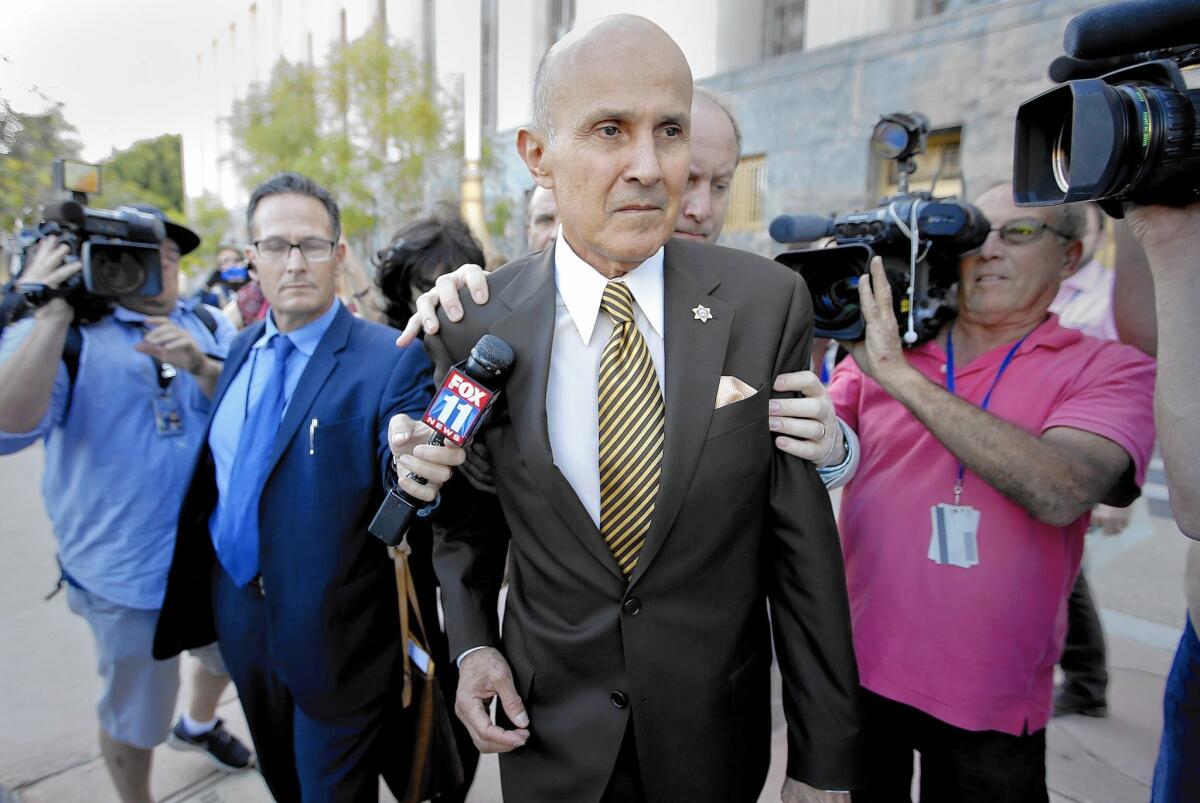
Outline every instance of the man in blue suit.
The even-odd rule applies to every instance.
[[[335,285],[344,255],[337,204],[326,191],[301,175],[283,172],[256,188],[248,204],[248,227],[254,242],[247,248],[272,309],[266,320],[242,332],[234,343],[218,385],[207,435],[181,511],[175,551],[155,641],[156,658],[217,639],[239,693],[267,784],[278,801],[367,801],[376,799],[385,747],[382,728],[398,665],[400,642],[394,573],[384,545],[366,531],[381,500],[387,473],[397,469],[402,489],[428,503],[462,458],[462,450],[424,445],[429,429],[417,423],[432,393],[432,365],[420,347],[395,350],[396,331],[356,319],[336,300]],[[409,471],[430,480],[426,486],[407,478]]]

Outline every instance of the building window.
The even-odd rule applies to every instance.
[[[768,58],[803,49],[805,37],[805,24],[806,0],[766,0],[764,19],[764,56]]]
[[[758,231],[762,229],[767,185],[767,174],[766,155],[745,156],[740,160],[732,180],[725,227],[729,231]]]
[[[909,191],[933,191],[937,197],[962,196],[963,188],[961,165],[961,126],[932,131],[927,138],[927,151],[916,158],[917,169],[909,178]],[[899,190],[899,175],[896,162],[875,155],[876,173],[879,177],[878,187],[879,197],[890,197]]]

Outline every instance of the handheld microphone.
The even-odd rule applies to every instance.
[[[1097,59],[1144,51],[1150,51],[1195,43],[1200,22],[1200,5],[1193,0],[1125,0],[1084,11],[1069,22],[1064,34],[1064,50],[1076,59]]]
[[[806,214],[802,215],[780,215],[773,220],[769,227],[769,233],[773,240],[780,243],[811,242],[834,234],[833,222],[830,218],[818,215]]]
[[[497,336],[483,335],[472,349],[468,359],[450,369],[422,418],[423,422],[435,431],[426,443],[440,447],[447,440],[461,447],[478,432],[499,395],[515,361],[515,355],[511,347]],[[427,503],[412,497],[393,484],[368,528],[370,532],[389,546],[398,545],[408,530],[413,514]],[[425,479],[409,474],[412,478],[424,484]]]

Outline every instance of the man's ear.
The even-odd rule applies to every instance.
[[[341,275],[344,271],[344,262],[347,252],[348,246],[344,237],[342,235],[333,250],[333,257],[335,261],[335,275]]]
[[[526,127],[518,129],[516,146],[519,155],[525,163],[536,183],[546,189],[554,189],[554,181],[546,163],[546,155],[547,147],[542,133],[535,129]]]

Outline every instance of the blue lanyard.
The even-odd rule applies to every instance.
[[[1012,362],[1018,350],[1028,336],[1027,334],[1017,341],[1009,350],[1001,363],[991,384],[981,403],[980,408],[985,411],[988,409],[991,397],[1001,377]],[[946,353],[947,357],[946,370],[946,388],[952,395],[956,395],[955,362],[951,327],[947,334]],[[956,482],[954,490],[955,498],[955,505],[959,504],[962,492],[965,473],[965,468],[962,462],[958,462]]]

